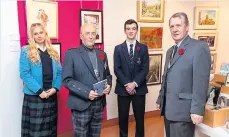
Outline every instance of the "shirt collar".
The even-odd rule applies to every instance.
[[[91,49],[84,45],[83,45],[87,52],[93,52],[94,50],[94,48]]]
[[[37,44],[36,43],[36,48],[41,50],[42,51],[43,51],[41,47],[43,47],[41,45]],[[44,45],[44,52],[47,48],[46,45],[45,47]]]
[[[188,33],[178,44],[174,44],[177,45],[178,49],[179,47],[183,41],[188,35]]]
[[[133,41],[133,43],[130,43],[127,39],[126,42],[127,46],[130,46],[130,44],[133,44],[134,47],[136,44],[136,40]]]

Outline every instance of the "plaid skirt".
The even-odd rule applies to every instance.
[[[22,111],[22,118],[21,137],[57,137],[57,94],[55,94],[47,99],[41,99],[39,96],[35,95],[28,95],[24,94],[23,106]]]

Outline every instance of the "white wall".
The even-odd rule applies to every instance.
[[[19,78],[19,51],[20,53],[19,36],[18,20],[17,9],[17,4],[16,0],[2,0],[1,3],[0,14],[1,20],[0,33],[1,31],[0,40],[0,60],[0,71],[1,69],[0,78],[0,83],[1,87],[0,96],[0,119],[1,123],[0,128],[0,137],[19,137],[21,128],[21,112],[23,96],[22,89],[22,84]]]
[[[228,26],[229,18],[228,14],[229,12],[229,0],[222,0],[219,2],[215,0],[165,0],[165,12],[164,23],[139,23],[139,26],[163,26],[163,51],[150,51],[150,53],[163,53],[163,65],[164,67],[165,55],[166,51],[170,46],[175,44],[170,35],[168,24],[169,19],[174,13],[179,12],[184,12],[188,15],[190,23],[190,36],[193,36],[194,30],[193,31],[194,8],[196,6],[220,6],[219,27],[218,31],[219,33],[217,52],[218,53],[217,62],[217,66],[216,70],[218,71],[221,63],[224,62],[229,62],[229,48],[227,45],[229,42],[228,35],[229,37],[229,24]],[[122,43],[125,39],[124,28],[124,22],[128,19],[137,19],[137,0],[104,0],[104,40],[105,50],[108,54],[110,69],[114,76],[113,69],[113,55],[114,47],[118,44]],[[117,97],[114,93],[115,81],[115,76],[112,84],[114,85],[111,94],[107,98],[107,105],[108,119],[116,118],[118,117],[117,110]],[[147,95],[146,102],[146,111],[151,111],[156,110],[155,104],[160,88],[160,84],[155,86],[148,86],[149,92]],[[130,113],[132,115],[132,109]]]

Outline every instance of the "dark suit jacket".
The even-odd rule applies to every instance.
[[[122,96],[129,96],[124,86],[126,84],[134,81],[136,82],[138,86],[136,89],[136,94],[134,95],[145,95],[148,91],[146,83],[146,77],[148,73],[149,69],[149,60],[148,49],[146,45],[142,44],[137,41],[136,44],[134,52],[134,70],[133,77],[131,77],[130,66],[129,55],[127,46],[125,40],[125,42],[121,44],[116,46],[114,52],[114,71],[117,78],[117,81],[115,89],[115,93]]]
[[[195,114],[202,115],[204,114],[207,92],[210,73],[210,66],[211,62],[210,51],[208,45],[204,42],[193,39],[187,36],[182,42],[177,51],[171,64],[169,68],[168,67],[171,55],[173,51],[173,46],[168,50],[166,54],[166,60],[164,69],[164,73],[162,79],[163,80],[161,90],[158,98],[157,103],[161,105],[161,113],[163,116],[162,110],[166,109],[165,110],[165,114],[167,119],[173,121],[184,121],[189,122],[191,121],[190,114]],[[179,52],[183,49],[184,53],[179,55]],[[166,95],[166,104],[164,107],[164,101]]]
[[[96,78],[92,64],[90,59],[88,55],[88,53],[83,45],[82,44],[79,48],[75,48],[71,49],[66,52],[64,61],[63,70],[62,82],[65,87],[69,90],[69,94],[68,98],[67,107],[80,111],[82,111],[88,108],[92,101],[88,99],[90,91],[93,89],[93,84],[99,81]],[[102,79],[106,79],[108,80],[108,84],[111,85],[112,79],[111,75],[109,70],[107,57],[106,53],[100,50],[95,49],[96,52],[100,76]],[[105,106],[105,96],[103,96],[103,101]]]

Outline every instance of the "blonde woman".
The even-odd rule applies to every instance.
[[[23,89],[24,95],[22,114],[22,119],[21,136],[24,137],[57,137],[57,94],[55,94],[59,91],[61,84],[61,76],[62,70],[58,54],[53,48],[47,33],[44,28],[40,23],[35,23],[31,25],[29,32],[29,45],[22,47],[21,51],[20,60],[20,76],[23,81],[24,85]]]

